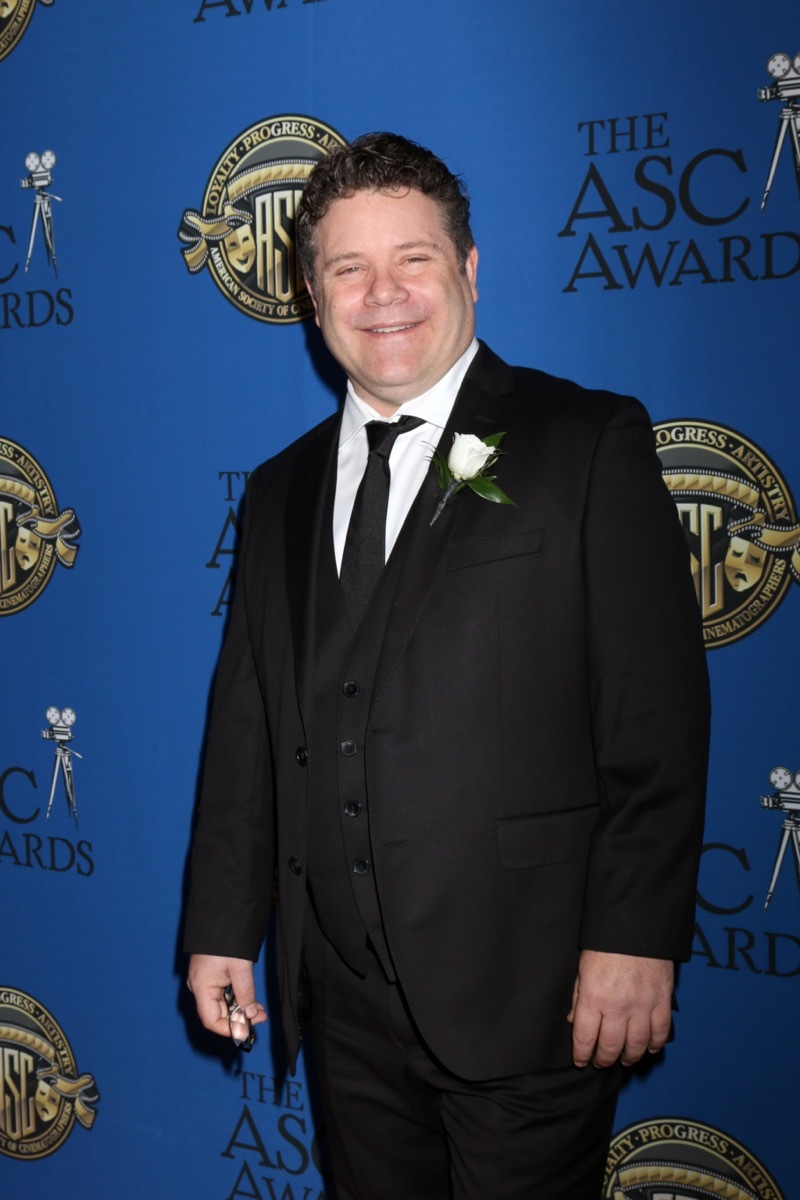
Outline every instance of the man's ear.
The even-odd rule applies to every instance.
[[[478,262],[478,253],[477,249],[474,245],[468,253],[465,264],[465,273],[471,288],[474,301],[478,300],[477,278]]]
[[[305,275],[304,278],[304,282],[313,304],[315,316],[315,322],[319,328],[320,326],[318,306],[311,282]]]

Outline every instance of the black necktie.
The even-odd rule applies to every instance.
[[[425,423],[420,417],[405,416],[393,423],[375,421],[367,423],[365,427],[369,446],[367,465],[356,495],[347,533],[340,572],[340,579],[347,607],[355,626],[359,624],[385,563],[385,531],[391,473],[389,459],[396,437]]]

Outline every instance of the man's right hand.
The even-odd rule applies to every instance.
[[[230,985],[237,1000],[253,1026],[268,1020],[264,1007],[256,998],[252,962],[244,959],[198,954],[190,956],[187,984],[194,996],[199,1017],[204,1027],[222,1036],[230,1036],[228,1010],[223,995],[225,988]]]

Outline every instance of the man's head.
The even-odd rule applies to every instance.
[[[301,200],[297,221],[299,253],[320,326],[328,348],[346,372],[357,394],[384,416],[399,405],[424,393],[444,376],[470,344],[474,334],[477,267],[477,254],[469,226],[469,203],[462,185],[432,153],[394,134],[372,134],[334,152],[315,167]]]
[[[462,180],[451,173],[442,161],[429,150],[408,139],[392,133],[378,132],[364,135],[348,145],[336,148],[316,165],[303,192],[296,219],[297,251],[303,273],[313,292],[315,281],[315,236],[317,225],[336,200],[348,198],[360,191],[394,191],[414,189],[431,198],[439,206],[443,224],[451,239],[460,268],[464,269],[468,252],[475,246],[469,222],[469,197]]]

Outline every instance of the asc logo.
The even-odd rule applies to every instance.
[[[782,1200],[782,1194],[767,1171],[744,1146],[723,1131],[701,1123],[678,1118],[657,1118],[630,1126],[615,1136],[610,1148],[602,1194],[603,1200],[717,1200]]]
[[[192,209],[185,211],[178,233],[189,272],[198,273],[208,264],[213,280],[231,303],[254,319],[279,324],[301,321],[314,310],[296,259],[294,244],[294,217],[303,188],[316,162],[346,142],[335,130],[312,118],[287,115],[265,119],[249,127],[225,149],[211,172],[204,194],[201,214]]]
[[[10,54],[21,39],[27,28],[37,4],[37,0],[0,0],[0,60]],[[52,5],[53,0],[39,0],[41,4]]]
[[[664,480],[676,503],[691,552],[692,571],[703,620],[706,649],[724,646],[752,632],[777,608],[793,581],[800,582],[800,526],[791,492],[777,468],[757,445],[727,426],[692,419],[661,422],[654,426]]]
[[[100,1097],[91,1074],[79,1074],[71,1048],[61,1028],[48,1011],[31,996],[12,987],[0,987],[0,1153],[19,1159],[42,1158],[55,1152],[69,1136],[76,1120],[86,1129],[91,1129],[96,1116],[95,1107]]]
[[[79,547],[73,544],[81,532],[75,513],[71,508],[59,512],[53,488],[41,467],[23,447],[7,439],[0,438],[0,616],[12,615],[31,604],[48,584],[57,562],[68,568],[73,568]]]

